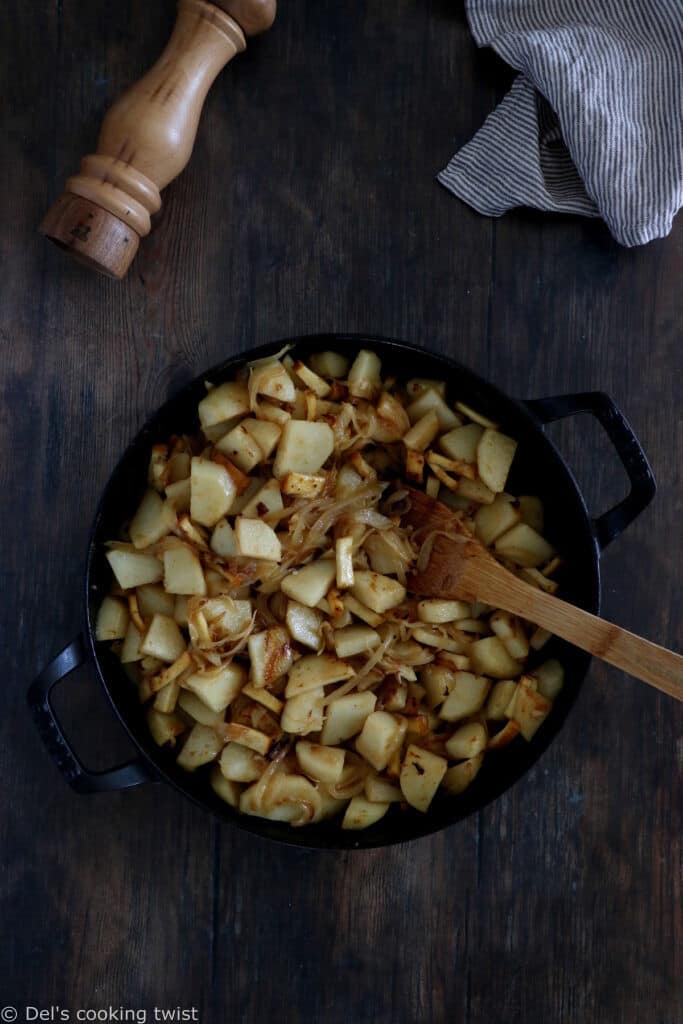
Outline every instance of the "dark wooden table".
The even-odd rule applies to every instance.
[[[459,4],[445,0],[284,0],[276,28],[230,66],[210,95],[192,165],[166,194],[161,221],[124,284],[95,277],[67,261],[35,233],[42,213],[94,142],[103,110],[158,54],[173,22],[172,2],[10,0],[5,9],[2,82],[1,361],[3,692],[0,751],[2,785],[0,1005],[70,1008],[114,1008],[195,1007],[200,1021],[402,1024],[411,1022],[677,1024],[683,1017],[683,714],[678,704],[597,663],[559,739],[523,782],[473,820],[412,845],[364,853],[308,853],[268,844],[215,823],[164,786],[87,799],[70,792],[45,754],[24,706],[30,677],[81,628],[83,555],[96,500],[124,444],[161,400],[197,373],[234,351],[276,337],[332,329],[385,333],[448,351],[517,397],[605,389],[623,407],[650,455],[660,488],[654,504],[610,550],[604,564],[604,612],[660,643],[681,648],[683,222],[668,239],[634,251],[617,248],[600,222],[518,213],[496,222],[477,216],[435,183],[435,174],[476,128],[508,86],[510,74],[492,55],[474,49]],[[83,755],[102,768],[127,749],[90,671],[63,685],[58,705]],[[555,432],[598,512],[621,496],[625,481],[597,427],[579,420]]]

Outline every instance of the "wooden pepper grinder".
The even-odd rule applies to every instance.
[[[182,171],[191,156],[201,111],[209,89],[221,69],[238,53],[246,49],[246,38],[269,29],[275,17],[277,0],[180,0],[176,24],[166,49],[151,70],[114,103],[103,123],[96,153],[83,158],[79,173],[67,180],[66,189],[45,216],[39,231],[78,259],[106,275],[123,278],[138,249],[140,239],[150,232],[150,216],[161,208],[160,191]]]

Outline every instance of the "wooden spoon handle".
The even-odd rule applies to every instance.
[[[68,180],[65,191],[49,211],[40,227],[41,232],[91,267],[116,278],[124,276],[138,248],[139,240],[151,231],[150,217],[161,208],[160,191],[181,172],[190,158],[204,101],[213,81],[225,64],[246,47],[245,36],[267,29],[275,16],[275,0],[179,0],[178,14],[172,36],[157,63],[112,106],[103,123],[96,153],[83,159],[79,173]]]
[[[609,622],[537,589],[507,573],[504,579],[494,581],[492,573],[486,580],[486,597],[482,591],[481,600],[494,602],[498,607],[529,620],[582,649],[647,683],[674,698],[683,701],[683,656],[661,647]]]

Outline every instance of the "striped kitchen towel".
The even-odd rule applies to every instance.
[[[602,217],[617,241],[631,247],[669,234],[675,214],[683,204],[683,0],[465,0],[470,26],[478,46],[489,46],[520,73],[510,91],[472,140],[459,151],[439,175],[439,181],[482,214],[497,216],[516,206]]]

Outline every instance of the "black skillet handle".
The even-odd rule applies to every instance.
[[[142,759],[137,759],[107,771],[99,772],[89,772],[80,761],[72,749],[64,734],[50,702],[52,688],[86,660],[83,639],[79,636],[64,648],[42,671],[30,686],[27,696],[30,709],[41,737],[53,759],[71,787],[79,793],[86,793],[127,789],[157,779]]]
[[[544,424],[580,413],[589,413],[596,417],[612,442],[619,458],[630,480],[631,490],[625,498],[610,510],[593,520],[593,528],[598,545],[603,549],[620,534],[651,502],[656,492],[656,484],[652,470],[642,447],[625,417],[611,398],[603,392],[589,392],[527,401],[525,406]]]

